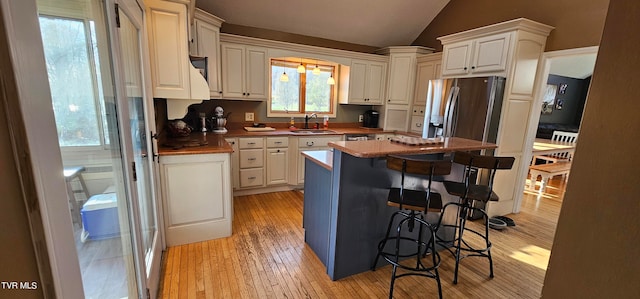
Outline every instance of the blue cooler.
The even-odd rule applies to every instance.
[[[83,225],[82,242],[86,241],[87,238],[91,240],[98,240],[116,237],[120,235],[120,231],[117,207],[117,200],[116,193],[104,193],[102,194],[97,194],[90,197],[81,210],[81,216]]]

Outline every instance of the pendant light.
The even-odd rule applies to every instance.
[[[319,75],[321,73],[321,69],[320,71],[318,64],[318,62],[316,59],[316,65],[314,69],[313,68],[312,73],[315,75]]]
[[[330,85],[335,85],[335,82],[336,84],[334,77],[333,79],[332,73],[331,75],[327,80],[327,84]]]
[[[288,82],[289,80],[288,75],[286,73],[284,63],[283,61],[283,74],[281,75],[279,80],[282,82]]]
[[[304,73],[306,72],[306,68],[302,63],[302,58],[300,58],[300,63],[298,67],[297,68],[297,72],[300,73]]]

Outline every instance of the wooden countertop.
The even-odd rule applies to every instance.
[[[332,170],[333,162],[333,152],[329,150],[318,150],[316,151],[302,151],[301,154],[317,164],[330,171]]]
[[[197,132],[193,133],[188,137],[174,138],[165,138],[159,142],[159,155],[173,155],[196,154],[231,153],[233,149],[225,140],[225,138],[244,137],[258,137],[281,136],[312,137],[331,136],[349,134],[372,134],[395,133],[401,132],[386,132],[379,128],[350,127],[342,128],[331,128],[327,129],[334,132],[319,134],[302,134],[283,128],[278,128],[273,131],[249,132],[243,129],[229,129],[227,133],[222,134],[218,134],[210,132],[204,133]]]
[[[383,141],[376,140],[358,141],[344,141],[330,142],[329,146],[355,157],[366,158],[381,157],[392,154],[423,154],[442,153],[458,151],[471,151],[476,150],[497,148],[496,144],[473,140],[455,137],[447,137],[442,144],[432,145],[422,145],[418,146],[412,145],[406,145],[385,140]]]
[[[226,134],[202,133],[193,133],[189,136],[180,138],[168,138],[158,143],[159,147],[158,153],[160,156],[165,155],[178,155],[201,154],[232,153],[233,149],[229,143],[225,141]]]

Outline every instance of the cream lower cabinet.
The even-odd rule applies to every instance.
[[[342,136],[320,136],[318,137],[302,137],[298,138],[298,160],[297,158],[298,165],[297,170],[298,168],[298,174],[297,184],[304,184],[305,159],[301,152],[311,150],[328,150],[332,148],[328,146],[329,142],[342,140]]]
[[[231,169],[232,185],[234,189],[238,189],[239,187],[239,149],[238,142],[236,138],[225,138],[225,139],[233,149],[234,152],[231,155]]]
[[[160,156],[160,164],[165,234],[168,247],[230,236],[232,232],[232,218],[233,214],[232,201],[232,188],[230,174],[230,153],[218,154],[176,155]]]
[[[266,185],[272,185],[287,184],[289,179],[289,164],[288,137],[266,137],[267,144],[266,157]]]
[[[264,145],[264,138],[260,137],[254,137],[250,138],[239,138],[239,188],[256,187],[264,186],[265,182],[264,175],[264,152],[265,154]]]

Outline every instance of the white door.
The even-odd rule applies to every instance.
[[[124,92],[129,112],[130,135],[132,148],[132,163],[133,177],[137,198],[132,206],[135,228],[135,240],[138,257],[137,264],[139,276],[145,280],[141,285],[146,285],[146,291],[151,298],[155,298],[159,281],[162,242],[159,231],[158,209],[154,183],[154,155],[151,137],[153,134],[149,128],[155,127],[153,118],[147,116],[153,115],[148,106],[150,94],[145,86],[145,76],[143,60],[143,10],[132,0],[120,0],[117,6],[117,27],[116,34],[119,47],[120,61],[122,72],[120,77],[121,87],[119,93]]]
[[[134,0],[117,0],[119,5],[112,0],[77,0],[70,6],[66,0],[38,1],[39,23],[55,121],[69,197],[69,207],[64,215],[53,213],[47,217],[70,217],[72,226],[65,229],[73,231],[79,269],[77,277],[72,273],[59,281],[60,289],[82,290],[85,298],[140,298],[154,296],[158,285],[160,253],[162,241],[158,232],[158,218],[155,205],[151,145],[149,138],[152,133],[146,128],[155,126],[149,123],[147,82],[142,59],[143,48],[142,37],[143,11]]]

